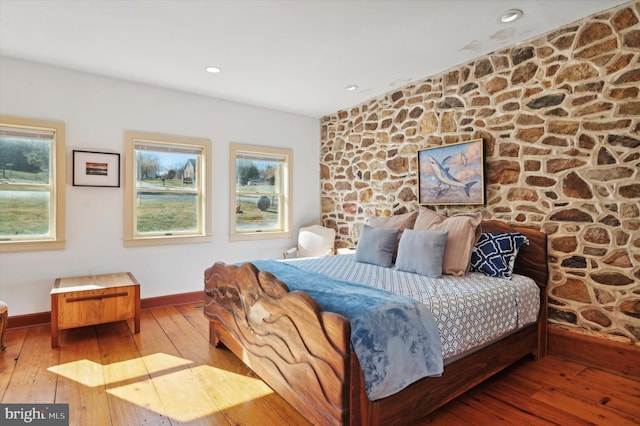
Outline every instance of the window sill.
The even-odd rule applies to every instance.
[[[0,253],[24,252],[31,251],[62,250],[66,248],[66,240],[58,240],[56,241],[7,241],[0,243]]]
[[[168,236],[150,237],[131,239],[124,239],[124,247],[139,247],[152,246],[165,245],[186,244],[207,243],[211,242],[212,238],[211,235],[206,235],[202,236]]]
[[[291,238],[292,234],[291,232],[283,231],[265,231],[261,232],[232,233],[228,236],[230,241],[253,241],[257,240],[278,239],[287,239]]]

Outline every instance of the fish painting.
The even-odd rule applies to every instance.
[[[438,181],[440,182],[439,186],[443,184],[450,188],[451,187],[463,187],[465,192],[468,198],[469,196],[469,191],[472,185],[476,184],[478,181],[473,181],[466,183],[461,182],[452,176],[449,172],[449,168],[446,168],[435,159],[431,156],[427,156],[428,159],[433,171],[433,174]],[[444,164],[452,157],[447,157],[443,160],[443,164]]]
[[[418,155],[419,177],[419,200],[421,204],[484,204],[483,150],[482,139],[472,141],[446,145],[435,148],[430,148],[419,151]]]

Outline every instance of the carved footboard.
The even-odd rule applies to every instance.
[[[322,311],[314,300],[303,292],[289,292],[286,285],[267,272],[260,272],[253,264],[245,263],[239,267],[218,262],[205,271],[205,314],[210,320],[210,342],[215,345],[223,344],[231,350],[270,386],[308,419],[316,424],[343,424],[348,422],[350,361],[350,325],[347,319],[337,314]]]

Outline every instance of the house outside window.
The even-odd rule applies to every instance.
[[[289,238],[291,234],[292,222],[292,150],[288,149],[232,143],[230,147],[230,241],[236,241],[262,239]]]
[[[211,171],[211,144],[208,139],[132,132],[127,132],[125,136],[125,246],[139,246],[206,242],[211,240],[211,191],[210,187]]]
[[[0,252],[10,252],[63,249],[65,245],[65,125],[61,122],[0,116]]]

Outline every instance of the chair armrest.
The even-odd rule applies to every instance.
[[[283,258],[286,259],[290,257],[293,253],[297,252],[297,247],[293,247],[283,252]]]

